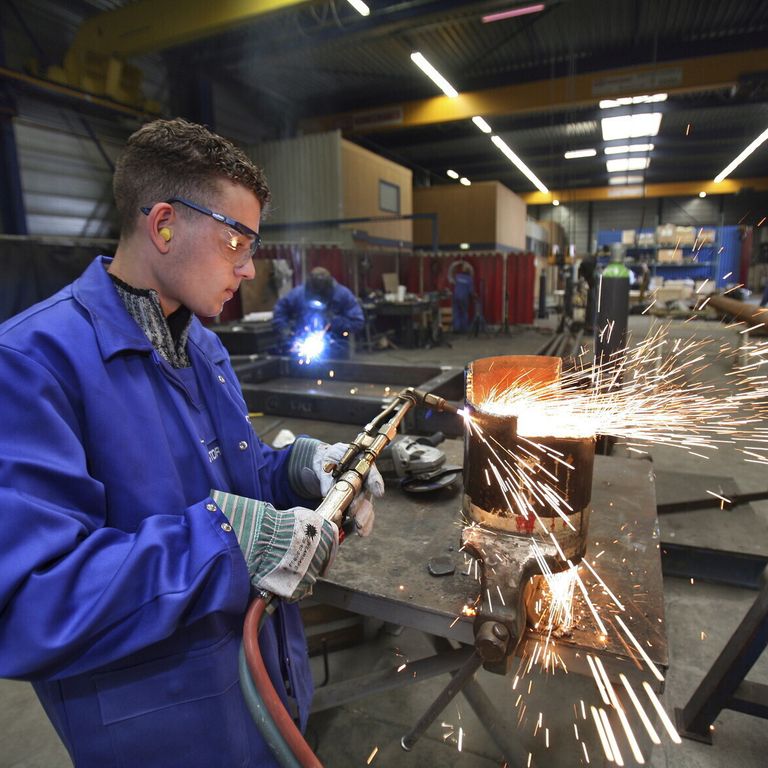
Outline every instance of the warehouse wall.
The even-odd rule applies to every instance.
[[[475,183],[470,186],[455,184],[442,184],[437,186],[414,189],[414,211],[418,213],[438,213],[438,238],[441,248],[458,249],[461,243],[469,243],[471,249],[476,250],[488,249],[493,250],[524,250],[526,246],[526,209],[523,201],[497,181]],[[423,247],[431,244],[431,224],[425,221],[416,221],[414,229],[415,243]]]
[[[271,212],[263,227],[269,239],[292,240],[298,242],[340,242],[340,236],[337,227],[313,228],[292,228],[290,224],[343,218],[341,140],[339,130],[278,141],[265,142],[249,146],[247,150],[253,160],[264,168],[273,195]]]
[[[111,186],[112,169],[109,163],[114,163],[133,127],[124,127],[112,121],[90,117],[84,118],[70,109],[28,98],[19,101],[19,115],[13,122],[29,234],[81,237],[106,237],[116,233]],[[89,129],[93,132],[104,154],[89,133]]]
[[[384,181],[399,188],[399,215],[409,215],[413,213],[413,188],[412,171],[348,141],[342,139],[341,145],[342,179],[342,207],[345,217],[386,216],[391,213],[380,209],[379,190],[379,181]],[[354,226],[364,230],[369,237],[376,238],[391,244],[401,244],[406,247],[411,247],[413,240],[413,220],[396,220],[391,222],[362,223]]]

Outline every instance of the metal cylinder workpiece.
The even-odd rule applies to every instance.
[[[547,424],[538,425],[528,412],[524,431],[515,408],[526,407],[524,398],[513,402],[507,414],[499,403],[505,392],[513,389],[534,391],[539,387],[557,387],[560,381],[561,363],[559,358],[536,356],[505,356],[479,359],[467,367],[465,409],[471,423],[464,437],[464,487],[463,510],[467,519],[491,529],[521,536],[555,537],[565,557],[577,562],[585,552],[594,459],[595,435],[575,436],[548,434]]]

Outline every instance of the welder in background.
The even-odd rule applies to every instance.
[[[292,348],[308,334],[325,330],[326,356],[332,358],[347,358],[350,353],[350,340],[353,334],[362,330],[364,326],[364,314],[359,301],[350,290],[336,281],[327,269],[316,266],[309,274],[303,285],[299,285],[278,300],[273,311],[273,326],[282,335],[288,347]]]
[[[460,262],[453,276],[452,316],[453,320],[453,332],[466,333],[469,329],[469,305],[470,299],[476,296],[474,285],[473,276],[467,265]]]

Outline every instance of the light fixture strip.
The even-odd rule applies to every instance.
[[[628,171],[643,170],[649,167],[650,161],[650,157],[629,157],[612,159],[606,161],[606,168],[608,173],[621,172],[625,173]]]
[[[492,135],[491,140],[497,147],[536,187],[542,193],[546,194],[550,191],[538,178],[531,170],[503,140],[498,135]]]
[[[363,0],[346,0],[357,12],[363,16],[367,16],[370,15],[370,9]]]
[[[668,96],[665,92],[651,95],[643,95],[632,97],[620,97],[616,99],[607,99],[598,101],[600,109],[611,109],[622,106],[626,106],[649,103],[656,103],[666,101]]]
[[[457,97],[458,93],[454,87],[434,68],[420,52],[413,52],[411,55],[411,60],[439,87],[445,95],[451,98]]]
[[[644,152],[650,152],[654,150],[654,145],[650,143],[646,144],[623,145],[607,147],[604,149],[606,155],[621,154]]]
[[[718,183],[723,180],[750,155],[763,143],[768,139],[768,128],[753,141],[730,163],[714,178],[714,182]]]
[[[604,141],[637,138],[645,136],[654,136],[658,134],[663,113],[656,112],[654,113],[642,113],[605,118],[601,118],[601,128]]]
[[[593,148],[587,148],[589,149],[574,150],[568,151],[564,153],[564,159],[576,159],[596,156],[597,150]]]
[[[473,122],[483,133],[490,134],[492,133],[492,129],[482,116],[473,116],[472,119]]]
[[[505,11],[489,14],[481,17],[482,23],[490,23],[540,12],[545,9],[545,3],[539,3],[528,6],[513,8]]]

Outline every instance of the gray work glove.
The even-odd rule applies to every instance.
[[[277,510],[269,503],[214,490],[210,494],[232,525],[246,561],[252,584],[259,589],[273,593],[291,602],[299,600],[312,592],[312,588],[318,577],[324,575],[332,564],[338,547],[339,535],[337,526],[313,510],[297,507],[286,510]]]
[[[302,471],[302,481],[305,487],[311,488],[316,496],[324,497],[335,483],[332,473],[324,470],[325,465],[335,465],[339,463],[348,447],[348,443],[336,443],[332,445],[325,443],[319,443],[315,449],[312,458],[310,467],[305,467]],[[373,465],[368,473],[363,490],[352,502],[348,512],[355,525],[355,529],[358,535],[366,536],[371,533],[374,521],[374,510],[372,497],[381,498],[384,494],[384,482],[379,470]]]

